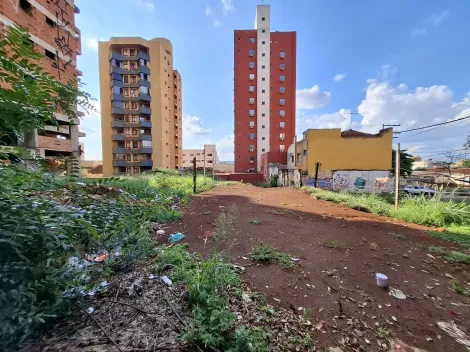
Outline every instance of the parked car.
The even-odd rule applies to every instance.
[[[430,188],[422,186],[406,186],[404,189],[405,194],[418,195],[432,196],[436,194],[436,191]]]

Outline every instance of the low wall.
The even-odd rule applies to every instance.
[[[234,173],[230,174],[216,175],[220,178],[224,180],[241,182],[245,183],[258,184],[263,182],[263,176],[262,174],[252,173]]]

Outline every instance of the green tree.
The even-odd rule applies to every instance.
[[[93,110],[92,99],[89,94],[82,91],[82,83],[72,80],[65,84],[60,82],[36,63],[45,56],[34,51],[28,32],[18,27],[9,27],[4,36],[0,41],[0,144],[10,144],[26,132],[35,129],[41,129],[48,125],[58,125],[57,121],[54,116],[55,111],[69,116],[71,121],[77,117],[77,105],[86,110]]]
[[[406,177],[410,176],[413,170],[413,162],[412,155],[408,154],[406,150],[401,150],[400,153],[400,174],[405,177]],[[395,175],[396,155],[396,150],[392,150],[392,175]]]
[[[462,167],[469,168],[470,168],[470,160],[464,160],[462,164]]]

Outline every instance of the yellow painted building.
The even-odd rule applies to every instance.
[[[174,169],[183,166],[182,145],[182,112],[181,77],[177,70],[173,70],[173,48],[171,42],[164,38],[156,38],[148,40],[138,37],[114,37],[107,41],[99,42],[100,85],[102,128],[103,172],[104,176],[110,176],[114,174],[128,174],[133,175],[160,167]]]
[[[303,133],[303,139],[295,143],[295,155],[296,167],[301,170],[302,174],[312,177],[315,175],[315,165],[318,161],[320,164],[318,178],[325,178],[329,179],[333,176],[333,172],[339,170],[385,170],[389,171],[392,167],[392,146],[393,130],[391,128],[382,130],[375,134],[369,134],[352,130],[341,132],[341,129],[309,129]]]

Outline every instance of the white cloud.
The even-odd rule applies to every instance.
[[[222,22],[216,19],[215,19],[213,23],[215,28],[216,27],[217,27],[222,24]]]
[[[394,79],[398,71],[398,68],[390,64],[386,64],[381,66],[381,71],[377,72],[377,76],[380,81],[390,81]]]
[[[430,20],[432,24],[436,27],[440,25],[448,16],[449,15],[449,11],[446,10],[440,13],[430,15]]]
[[[92,101],[93,106],[96,111],[91,111],[91,110],[87,113],[80,108],[79,110],[85,112],[85,116],[80,120],[80,124],[79,129],[86,133],[86,137],[80,138],[80,142],[84,142],[85,160],[102,160],[101,116],[100,111],[100,101]]]
[[[201,118],[189,115],[184,115],[183,118],[183,126],[184,136],[198,136],[205,135],[209,134],[211,130],[209,129],[205,129],[203,126],[203,122]]]
[[[153,11],[155,7],[154,8],[154,4],[151,1],[147,0],[136,0],[135,2],[138,6],[142,7],[147,10],[149,11]]]
[[[86,42],[86,46],[91,49],[96,50],[98,49],[98,42],[100,41],[104,41],[104,39],[102,38],[99,39],[95,38],[88,38]]]
[[[316,115],[307,118],[304,121],[305,128],[328,129],[337,128],[341,128],[342,130],[349,129],[350,125],[351,117],[350,110],[342,109],[336,113]]]
[[[296,91],[296,105],[297,109],[305,109],[310,110],[321,107],[326,105],[330,102],[331,98],[331,93],[327,91],[321,91],[319,85],[315,85],[309,89],[301,89]]]
[[[207,17],[211,17],[213,14],[212,8],[208,5],[207,4],[205,11],[206,18]]]
[[[424,35],[428,32],[426,31],[428,30],[420,28],[417,28],[413,29],[411,33],[411,37],[414,38]]]
[[[346,74],[341,73],[336,75],[335,75],[333,79],[336,82],[338,82],[342,80],[346,77]]]
[[[232,3],[232,0],[221,0],[223,12],[226,15],[233,12],[234,11],[234,7]]]
[[[227,135],[222,138],[215,143],[216,145],[217,154],[219,158],[220,161],[233,161],[234,159],[234,134],[230,134],[232,135]]]

